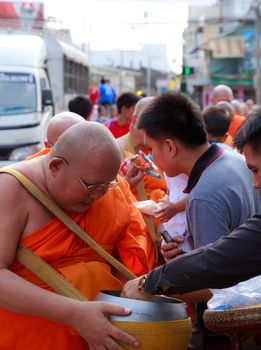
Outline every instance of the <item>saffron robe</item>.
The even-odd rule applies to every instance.
[[[93,203],[87,212],[79,214],[73,213],[68,214],[73,220],[103,247],[106,251],[115,255],[133,272],[138,275],[146,272],[152,268],[154,260],[153,246],[140,213],[131,204],[133,199],[124,181],[120,180],[120,186],[110,190],[101,198]],[[101,289],[121,289],[121,282],[111,274],[111,268],[108,263],[58,220],[54,218],[42,227],[19,241],[34,252],[58,271],[71,283],[81,291],[91,301]],[[0,325],[1,329],[0,344],[0,349],[11,350],[21,350],[25,349],[36,350],[84,350],[89,348],[82,338],[66,326],[40,317],[36,317],[20,314],[0,308]],[[12,267],[12,271],[41,288],[50,290],[52,289],[25,268],[15,261]]]
[[[30,156],[25,160],[28,160],[33,159],[43,155],[45,155],[49,153],[50,153],[51,149],[52,148],[47,147],[45,148],[44,148],[38,152]]]
[[[231,122],[228,132],[232,137],[234,137],[237,131],[243,122],[244,122],[245,118],[243,116],[239,115],[235,115],[232,121]]]
[[[147,199],[151,199],[157,202],[164,197],[167,193],[167,188],[165,180],[163,174],[160,170],[153,170],[153,172],[160,174],[161,178],[159,179],[154,177],[150,175],[145,175],[143,178],[143,183],[145,190]],[[136,188],[132,188],[132,192],[138,201],[142,200],[146,200],[144,199],[139,198]]]

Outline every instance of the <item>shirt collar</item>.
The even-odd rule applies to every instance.
[[[188,181],[187,187],[185,188],[183,192],[186,193],[190,193],[191,191],[196,185],[205,169],[220,156],[223,152],[224,151],[220,148],[214,143],[200,156],[200,157],[196,162],[193,167],[190,175]]]

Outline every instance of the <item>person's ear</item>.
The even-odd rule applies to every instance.
[[[59,171],[65,164],[63,160],[63,159],[57,157],[53,157],[49,162],[49,170],[50,172],[54,177],[57,176],[57,175]]]
[[[164,142],[164,150],[166,153],[170,158],[174,158],[176,156],[177,152],[177,145],[175,141],[171,139],[166,139]]]

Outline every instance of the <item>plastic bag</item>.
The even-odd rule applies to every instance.
[[[163,204],[161,202],[157,203],[155,201],[151,200],[146,200],[144,201],[134,202],[133,205],[143,213],[147,215],[154,216],[154,212],[162,207]]]
[[[152,170],[154,169],[158,169],[157,167],[152,161],[151,155],[146,155],[143,151],[139,150],[137,154],[132,154],[128,152],[124,152],[128,154],[128,155],[122,162],[120,169],[120,172],[125,176],[131,163],[133,163],[135,168],[144,172],[151,175],[153,174],[158,177],[159,175],[159,179],[161,176],[158,174],[153,172]]]
[[[261,303],[261,275],[240,283],[232,287],[223,289],[211,289],[212,294],[213,294],[212,298],[208,302],[208,308],[214,310],[221,310],[230,309],[252,305]]]

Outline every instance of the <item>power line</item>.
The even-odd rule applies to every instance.
[[[165,22],[160,21],[142,22],[136,22],[138,23],[132,22],[126,23],[122,23],[122,25],[139,26],[156,25],[160,25],[179,24],[183,23],[192,24],[198,24],[200,20],[174,20],[172,21],[163,21]],[[213,17],[204,20],[204,24],[218,24],[222,22],[224,23],[239,22],[244,22],[245,18],[242,17],[238,18],[230,17],[232,18],[227,18],[221,17],[223,18],[217,17]]]

